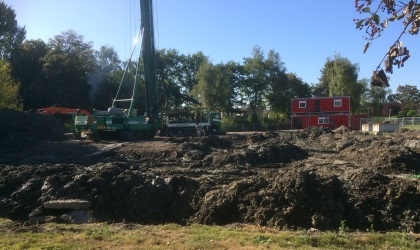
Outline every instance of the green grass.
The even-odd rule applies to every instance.
[[[263,228],[249,225],[237,224],[225,226],[210,226],[193,224],[189,226],[182,226],[175,224],[169,224],[154,226],[150,226],[131,224],[94,224],[74,225],[48,224],[29,226],[25,226],[6,220],[0,220],[0,249],[175,249],[179,250],[186,249],[326,249],[420,249],[419,235],[398,232],[374,233],[341,232],[338,228],[336,232],[318,232],[310,235],[305,230],[297,231],[280,230],[272,228]]]

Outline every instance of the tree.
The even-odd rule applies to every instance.
[[[370,106],[372,110],[372,114],[374,115],[378,115],[378,116],[383,114],[382,110],[385,103],[387,102],[386,97],[390,94],[390,90],[383,87],[371,86],[368,93],[370,101]]]
[[[157,51],[157,67],[156,71],[157,77],[157,83],[161,93],[160,101],[162,106],[174,108],[178,108],[184,105],[191,105],[196,102],[190,95],[190,93],[194,86],[198,84],[197,79],[194,77],[202,64],[207,62],[208,58],[201,52],[196,53],[192,55],[180,55],[178,51],[174,49],[167,50],[163,49]]]
[[[95,68],[95,62],[94,51],[92,48],[92,42],[84,42],[83,37],[71,30],[68,30],[50,40],[48,44],[50,49],[43,59],[43,70],[47,80],[44,86],[48,93],[45,93],[50,101],[50,105],[57,105],[69,107],[76,107],[85,109],[89,108],[89,92],[88,77],[89,73],[93,72]]]
[[[198,80],[198,84],[194,86],[193,91],[198,98],[196,98],[200,100],[204,107],[214,110],[229,111],[228,100],[230,100],[231,88],[229,80],[229,77],[226,73],[224,64],[212,65],[209,61],[201,65],[196,75],[196,79]]]
[[[38,40],[26,40],[20,47],[18,51],[15,55],[11,63],[13,70],[14,79],[19,79],[21,86],[21,96],[23,101],[24,109],[34,109],[46,106],[42,106],[47,99],[45,97],[47,89],[43,89],[42,85],[46,80],[43,71],[43,64],[41,59],[48,53],[49,49],[46,43],[40,39]]]
[[[311,94],[310,86],[306,83],[294,73],[287,73],[283,72],[282,74],[278,74],[276,78],[273,78],[270,82],[270,87],[267,96],[268,102],[272,110],[276,112],[288,113],[290,110],[290,102],[292,98],[307,97]]]
[[[25,28],[19,27],[16,20],[16,15],[14,10],[9,6],[2,1],[0,3],[0,59],[6,60],[10,60],[13,53],[17,50],[24,40],[26,35]]]
[[[399,85],[397,88],[396,92],[393,96],[394,100],[399,104],[401,108],[399,114],[401,116],[406,116],[408,111],[413,110],[417,111],[420,107],[420,92],[417,88],[416,86],[406,85],[402,85],[404,86]]]
[[[121,62],[119,58],[117,53],[114,48],[107,46],[101,46],[99,50],[94,52],[95,60],[95,71],[88,73],[89,96],[91,104],[96,109],[106,109],[110,107],[112,100],[115,96],[121,79],[117,79],[114,77],[121,76],[117,72],[121,71]]]
[[[176,108],[181,106],[184,101],[182,97],[181,90],[181,84],[183,77],[182,68],[183,56],[179,54],[178,50],[172,49],[168,50],[162,49],[156,51],[157,61],[157,66],[156,70],[157,78],[157,83],[160,88],[161,92],[160,97],[161,106],[170,107]]]
[[[252,111],[252,122],[255,123],[257,122],[257,110],[262,108],[263,101],[264,97],[264,91],[267,87],[267,79],[266,68],[264,54],[260,46],[255,46],[252,53],[252,57],[248,58],[244,58],[244,70],[245,72],[242,90],[248,100],[249,106]]]
[[[394,101],[393,102],[389,102],[385,103],[384,104],[382,108],[382,115],[389,116],[393,116],[398,115],[401,109],[400,104]]]
[[[23,110],[23,107],[20,98],[19,92],[20,84],[12,79],[11,74],[10,68],[6,62],[0,59],[0,109],[11,109],[21,111]]]
[[[364,46],[364,53],[370,47],[375,39],[379,38],[387,27],[389,22],[401,22],[402,24],[401,33],[396,38],[395,42],[391,43],[389,50],[385,52],[385,56],[379,64],[374,72],[372,82],[377,77],[382,80],[388,82],[381,66],[382,62],[384,63],[385,72],[393,74],[393,66],[395,65],[399,68],[403,66],[405,62],[410,56],[408,48],[403,45],[400,39],[407,32],[412,35],[418,35],[420,24],[420,4],[412,0],[401,0],[397,1],[393,0],[382,0],[378,1],[366,0],[355,0],[355,5],[356,11],[365,17],[360,19],[358,18],[354,19],[357,29],[364,30],[367,35],[364,39],[368,40]]]
[[[358,64],[352,64],[349,59],[343,57],[339,54],[335,54],[333,58],[327,58],[324,67],[321,71],[321,76],[319,85],[321,85],[320,89],[328,90],[328,96],[350,96],[351,110],[355,111],[359,109],[362,94],[364,93],[365,87],[364,83],[357,81],[358,76],[359,66]]]
[[[357,81],[359,68],[358,64],[352,64],[348,59],[343,57],[339,54],[335,54],[333,58],[328,58],[321,72],[320,84],[324,89],[328,88],[329,96],[351,96],[351,110],[357,110],[360,104],[361,96],[364,91],[364,84]]]
[[[420,104],[420,92],[417,88],[417,86],[407,85],[399,85],[394,96],[395,101],[399,102],[402,106],[412,103],[416,104]]]

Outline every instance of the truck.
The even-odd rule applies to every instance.
[[[204,135],[217,134],[221,132],[221,113],[214,111],[210,111],[206,109],[199,108],[195,109],[182,108],[178,109],[173,109],[168,111],[161,114],[162,123],[162,127],[159,134],[165,136],[192,136],[196,135],[199,136]]]

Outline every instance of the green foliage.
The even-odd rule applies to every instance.
[[[396,92],[394,95],[394,99],[403,106],[414,103],[415,104],[420,104],[420,90],[417,89],[417,86],[407,85],[399,85],[397,88]]]
[[[69,30],[51,39],[48,44],[49,49],[47,53],[42,59],[43,74],[44,78],[42,82],[38,82],[38,87],[44,90],[42,97],[50,101],[48,106],[56,105],[68,107],[75,107],[85,109],[89,108],[89,100],[88,95],[89,91],[88,80],[88,73],[94,71],[95,60],[92,47],[92,43],[85,43],[82,36],[78,35],[73,31]]]
[[[23,110],[23,106],[19,94],[20,84],[12,79],[10,69],[7,63],[1,60],[0,61],[0,109],[11,109],[21,111]]]
[[[225,105],[227,104],[226,100],[230,100],[231,87],[229,84],[228,77],[224,75],[223,64],[220,64],[215,66],[206,62],[201,65],[195,77],[198,79],[198,84],[194,86],[193,91],[197,97],[199,97],[203,106],[211,110],[221,110],[225,111],[230,108]]]
[[[409,116],[408,113],[409,112],[412,110],[412,113],[414,113],[414,115],[418,113],[420,106],[418,104],[414,103],[406,103],[405,105],[401,107],[401,109],[399,113],[400,116]]]
[[[24,41],[26,33],[25,28],[19,27],[16,20],[16,15],[14,10],[3,1],[1,1],[0,4],[0,60],[5,60],[10,62],[13,55],[22,43]]]
[[[346,223],[345,225],[346,221],[345,220],[341,220],[341,221],[338,233],[340,236],[345,237],[346,235]]]
[[[309,85],[296,75],[297,74],[291,73],[277,72],[272,75],[269,86],[267,92],[267,96],[268,104],[272,110],[277,112],[286,113],[289,111],[292,98],[309,97],[311,93],[311,89]]]
[[[286,113],[276,112],[269,112],[265,115],[264,115],[262,119],[264,123],[271,123],[288,122],[289,120],[289,118]]]
[[[121,62],[116,51],[112,47],[106,46],[101,46],[99,50],[94,52],[95,57],[96,61],[95,66],[95,71],[88,73],[89,97],[91,105],[97,109],[101,110],[105,110],[111,106],[112,100],[115,96],[120,82],[122,78],[121,71]],[[132,87],[132,81],[131,84]]]
[[[417,112],[414,110],[410,110],[407,112],[407,116],[409,117],[413,117],[417,115]]]
[[[365,101],[366,101],[368,105],[367,105],[370,109],[370,113],[373,115],[377,116],[381,116],[383,114],[384,106],[387,102],[386,97],[390,94],[390,90],[384,87],[370,86],[370,88],[367,88],[365,95]],[[389,111],[385,113],[387,116]],[[395,112],[397,111],[396,109]]]
[[[324,89],[323,93],[328,91],[328,96],[351,96],[351,110],[358,110],[361,101],[361,97],[365,91],[365,83],[357,81],[359,68],[358,64],[352,64],[348,59],[343,57],[339,54],[335,54],[333,58],[328,58],[321,72],[320,85],[319,89]]]
[[[35,109],[49,106],[52,102],[50,99],[52,98],[48,88],[44,87],[45,77],[43,70],[43,65],[42,58],[48,53],[49,49],[46,43],[40,39],[38,40],[28,40],[23,43],[15,57],[11,65],[13,68],[13,76],[21,82],[21,95],[25,111],[26,110],[31,109]]]
[[[206,63],[208,59],[202,52],[194,53],[196,54],[186,56],[179,53],[177,50],[173,49],[167,50],[163,49],[157,51],[157,67],[156,71],[157,75],[157,81],[158,89],[160,90],[159,97],[160,106],[164,106],[174,108],[179,108],[183,105],[192,106],[198,102],[190,96],[189,96],[193,90],[194,86],[198,85],[198,79],[195,77],[201,65]]]

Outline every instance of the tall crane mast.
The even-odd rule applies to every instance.
[[[141,27],[143,31],[142,52],[144,67],[145,85],[146,109],[145,114],[153,121],[158,117],[156,104],[157,100],[156,73],[156,64],[155,51],[154,34],[153,17],[153,13],[152,0],[140,0],[141,16]]]
[[[135,80],[133,86],[133,94],[131,98],[118,98],[121,87],[124,81],[122,79],[116,96],[113,101],[112,106],[108,111],[93,110],[92,116],[83,115],[79,111],[73,118],[73,132],[77,138],[84,134],[94,137],[98,137],[112,135],[117,135],[130,140],[134,140],[144,138],[153,138],[157,131],[161,126],[161,121],[159,117],[157,104],[156,66],[154,36],[153,13],[152,0],[140,0],[141,16],[141,20],[140,31],[142,35],[141,44],[141,56],[143,56],[145,84],[145,103],[146,108],[143,116],[137,116],[137,110],[132,109],[135,97],[137,81]],[[117,107],[117,102],[130,102],[130,109],[124,109]],[[127,64],[126,72],[129,69]],[[122,76],[124,80],[125,72]],[[131,55],[133,55],[134,47]]]

